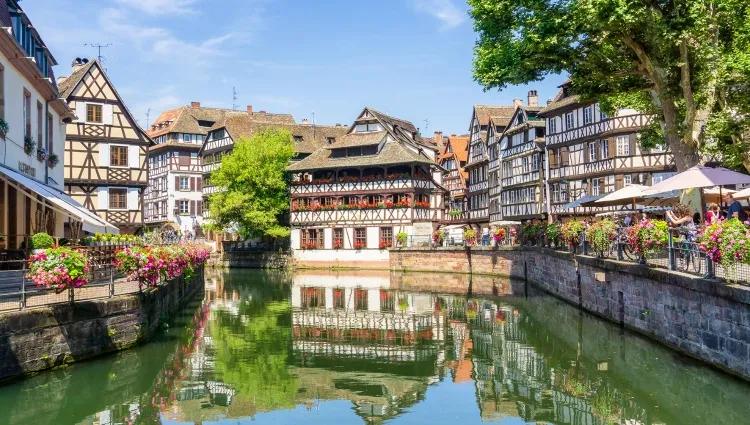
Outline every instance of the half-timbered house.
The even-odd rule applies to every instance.
[[[439,165],[446,170],[443,179],[444,186],[447,190],[445,221],[454,224],[463,224],[468,223],[468,210],[467,189],[468,175],[464,168],[466,164],[468,156],[468,152],[469,136],[457,136],[453,135],[448,137],[444,148],[439,157]]]
[[[590,215],[611,210],[616,207],[603,208],[577,207],[566,209],[560,208],[573,201],[585,197],[591,200],[631,184],[652,185],[674,174],[676,170],[672,156],[664,147],[646,150],[642,149],[639,142],[639,131],[651,123],[652,117],[631,109],[619,109],[613,117],[605,115],[596,101],[583,101],[574,91],[570,81],[565,81],[555,99],[538,113],[546,122],[547,186],[551,213],[561,215]]]
[[[546,211],[544,191],[544,120],[537,115],[542,108],[538,106],[536,91],[531,90],[528,96],[528,105],[519,105],[503,133],[490,135],[491,160],[490,165],[490,224],[503,220],[517,221],[542,217]]]
[[[64,169],[65,190],[72,197],[103,219],[119,228],[120,232],[133,233],[143,226],[143,196],[148,183],[148,149],[152,142],[132,116],[99,62],[76,59],[72,66],[72,75],[59,81],[61,94],[76,113],[77,119],[67,125],[66,130]]]
[[[148,167],[150,179],[145,198],[145,223],[151,228],[169,227],[184,232],[189,231],[196,235],[202,234],[203,213],[202,189],[202,163],[199,156],[199,152],[203,146],[209,131],[216,123],[222,121],[226,115],[235,111],[228,109],[201,107],[200,102],[190,102],[192,104],[163,112],[150,127],[148,133],[153,139],[156,145],[151,147]]]
[[[489,157],[487,145],[490,126],[495,133],[502,133],[507,125],[510,118],[513,114],[515,107],[511,106],[474,105],[470,128],[469,154],[465,169],[468,174],[468,195],[469,223],[478,228],[487,227],[489,223],[489,180],[488,175]]]
[[[58,64],[28,16],[16,0],[0,0],[0,11],[0,74],[0,140],[3,146],[2,162],[0,166],[0,250],[8,258],[25,258],[19,248],[29,248],[28,237],[34,233],[43,232],[63,238],[65,226],[72,226],[76,231],[73,237],[79,237],[82,224],[89,230],[104,230],[107,224],[64,193],[65,123],[74,119],[76,115],[61,96],[52,68]]]
[[[371,108],[364,108],[345,135],[318,149],[309,156],[289,166],[287,170],[292,176],[290,221],[292,226],[291,245],[298,262],[321,265],[384,265],[389,261],[386,248],[397,245],[397,236],[401,231],[412,238],[412,242],[427,244],[435,224],[441,221],[444,207],[443,196],[444,190],[441,185],[442,170],[435,161],[437,154],[432,145],[426,146],[412,122],[388,116]]]

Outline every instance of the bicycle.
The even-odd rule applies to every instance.
[[[702,259],[703,255],[699,248],[699,246],[694,240],[688,229],[682,228],[678,228],[679,234],[678,240],[674,242],[675,256],[677,269],[681,271],[700,274],[703,262]]]

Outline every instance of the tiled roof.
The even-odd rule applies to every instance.
[[[580,102],[580,95],[572,95],[567,97],[563,97],[563,91],[561,90],[552,102],[539,111],[539,116],[544,116],[552,112]]]
[[[468,157],[468,152],[469,136],[450,136],[447,143],[442,155],[440,156],[455,156],[457,160],[463,162],[467,161]],[[445,150],[448,146],[449,143],[452,148],[454,152],[446,152]]]
[[[480,125],[488,125],[491,117],[496,124],[497,125],[507,125],[507,121],[511,118],[515,110],[515,106],[504,106],[482,105],[474,105],[474,111],[478,120]],[[505,119],[505,124],[503,124],[503,119]]]
[[[328,149],[351,147],[359,146],[378,145],[388,133],[387,131],[376,131],[378,132],[356,133],[345,134],[341,137],[333,144],[327,146]]]
[[[381,121],[388,124],[392,127],[397,126],[408,131],[412,133],[417,133],[417,129],[410,121],[404,120],[390,116],[382,112],[376,110],[372,108],[367,107],[367,109]]]
[[[198,126],[198,121],[207,121],[213,123],[220,121],[229,113],[238,112],[228,109],[184,106],[175,109],[164,111],[153,123],[147,134],[153,138],[169,133],[182,133],[206,135],[211,127]],[[153,129],[155,124],[157,128]],[[167,123],[162,126],[159,125]]]
[[[420,163],[430,165],[436,165],[432,160],[411,150],[401,142],[396,140],[391,140],[386,142],[378,154],[374,155],[351,157],[335,158],[331,158],[332,151],[328,149],[318,149],[309,156],[291,165],[286,169],[289,171],[309,171],[323,169],[350,167],[387,166],[402,164]]]
[[[93,66],[96,61],[96,59],[90,61],[86,64],[80,67],[73,73],[68,77],[58,84],[58,89],[62,98],[67,98],[78,84],[91,67]]]

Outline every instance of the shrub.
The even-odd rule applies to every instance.
[[[598,256],[603,257],[606,252],[610,249],[612,241],[615,240],[617,224],[611,220],[605,219],[592,224],[586,233],[587,240]]]
[[[31,249],[46,249],[51,248],[54,244],[54,240],[51,236],[43,232],[39,232],[41,233],[37,233],[31,237]]]

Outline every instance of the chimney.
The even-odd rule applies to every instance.
[[[335,127],[342,127],[342,124],[341,123],[337,123],[336,122]]]
[[[200,108],[201,105],[200,102],[191,102],[191,107],[194,108]]]
[[[79,69],[88,63],[88,59],[78,57],[73,60],[72,65],[72,73],[74,73]]]
[[[259,114],[266,114],[266,111],[261,110],[260,112],[259,110]]]
[[[253,113],[253,109],[252,105],[247,105],[247,111],[248,115],[252,115]]]
[[[523,105],[523,103],[521,99],[514,99],[513,102],[513,106],[515,107],[519,107]]]
[[[302,125],[306,125],[309,124],[308,120],[305,118],[304,118],[301,123]]]
[[[530,90],[528,93],[528,106],[538,106],[538,95],[536,90]]]
[[[443,144],[443,136],[441,131],[435,131],[434,134],[433,140],[434,144],[438,146],[442,146]]]

